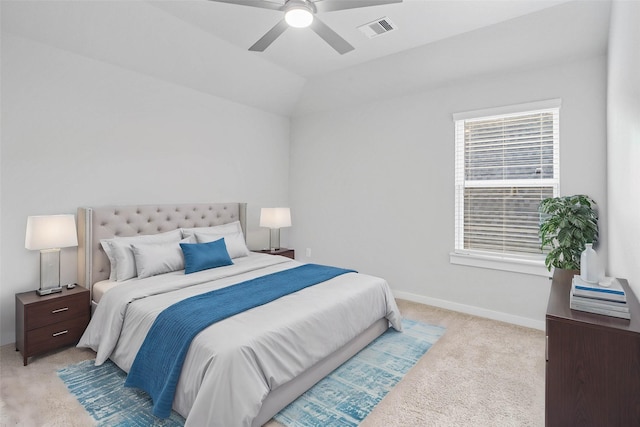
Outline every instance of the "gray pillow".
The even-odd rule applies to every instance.
[[[135,261],[137,275],[140,279],[174,271],[184,270],[184,258],[180,243],[195,243],[195,239],[191,237],[178,242],[160,243],[136,243],[131,245]]]
[[[113,269],[115,265],[115,280],[121,281],[136,277],[137,273],[134,255],[131,246],[133,244],[179,242],[182,237],[181,231],[177,229],[168,232],[151,235],[142,235],[126,237],[116,237],[112,239],[107,239],[101,240],[104,249],[105,244],[109,245],[110,251],[106,251]]]
[[[248,256],[250,252],[246,245],[242,232],[224,233],[204,232],[196,231],[195,236],[198,243],[207,243],[224,238],[226,247],[229,255],[232,259],[240,257]]]

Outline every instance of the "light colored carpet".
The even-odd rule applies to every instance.
[[[446,327],[446,332],[362,423],[362,427],[428,426],[544,426],[544,332],[405,301],[397,300],[404,317]],[[57,369],[96,356],[89,350],[70,348],[31,358],[28,367],[22,367],[22,358],[13,344],[0,347],[0,426],[89,426],[95,424],[82,407],[68,391],[56,373]],[[277,427],[278,423],[271,421],[266,426]]]

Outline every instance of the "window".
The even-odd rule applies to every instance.
[[[559,190],[559,100],[553,100],[495,109],[455,114],[455,254],[514,261],[514,262],[540,264],[543,259],[538,233],[539,221],[538,205],[543,198],[558,196]]]

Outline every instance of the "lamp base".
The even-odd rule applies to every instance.
[[[272,252],[276,251],[280,249],[280,229],[278,228],[273,228],[275,229],[270,229],[270,234],[269,247],[271,251]]]
[[[42,296],[60,292],[62,292],[62,287],[60,286],[56,287],[43,289],[37,289],[36,291],[39,296]]]

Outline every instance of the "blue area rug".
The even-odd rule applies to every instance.
[[[400,333],[392,329],[389,330],[302,395],[274,417],[279,422],[289,427],[330,427],[357,426],[445,332],[444,328],[406,319],[402,320],[404,331]]]
[[[58,375],[63,381],[69,390],[84,407],[93,419],[97,421],[97,425],[106,427],[151,426],[183,427],[185,422],[184,418],[173,411],[168,419],[159,419],[152,414],[152,403],[149,395],[139,389],[125,388],[124,384],[127,374],[108,359],[102,366],[94,366],[95,360],[87,360],[58,370]]]
[[[400,333],[390,329],[351,359],[322,380],[275,416],[277,421],[289,427],[357,426],[444,333],[444,328],[406,319],[402,320],[404,332]],[[96,368],[92,359],[59,370],[58,374],[68,388],[100,426],[184,426],[184,418],[173,411],[170,418],[162,420],[152,415],[152,401],[146,393],[136,389],[124,388],[126,374],[110,361]]]

